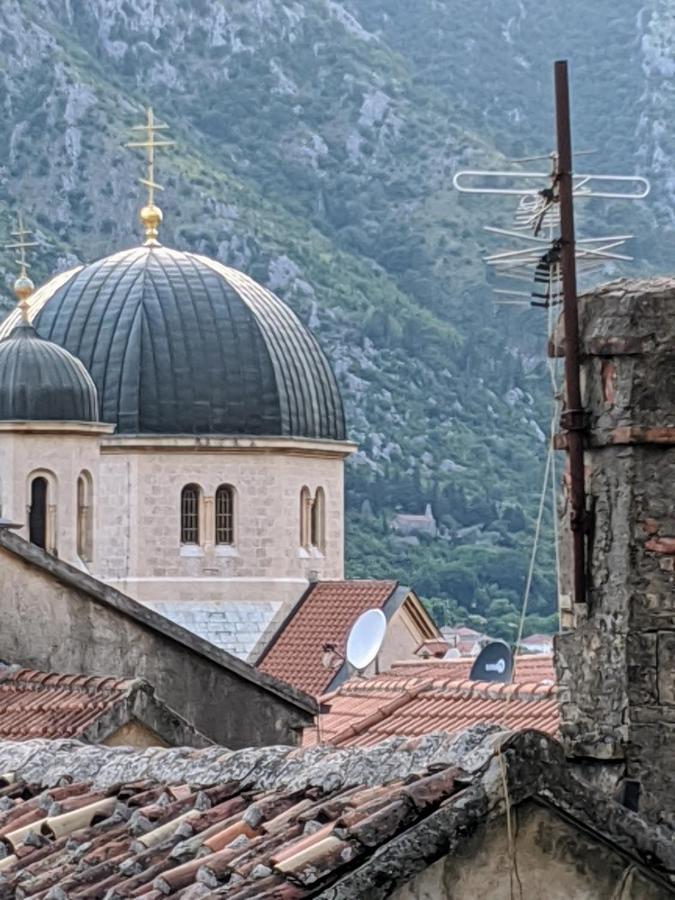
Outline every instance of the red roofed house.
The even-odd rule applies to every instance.
[[[206,747],[213,743],[157,698],[151,685],[145,679],[89,676],[40,672],[15,666],[0,665],[0,740],[20,741],[41,738],[55,739],[74,738],[89,743],[132,746],[139,748],[154,746],[179,746]]]
[[[325,743],[337,746],[370,746],[390,737],[416,738],[432,732],[456,733],[479,723],[496,724],[511,730],[534,729],[553,735],[558,732],[559,720],[552,656],[517,657],[513,684],[469,681],[472,660],[418,660],[396,664],[388,672],[368,678],[352,678],[322,698],[322,712],[315,727],[304,730],[303,741],[305,745]]]
[[[311,585],[281,625],[259,658],[257,666],[261,671],[287,682],[300,690],[317,696],[335,688],[349,677],[349,668],[344,658],[349,631],[360,614],[371,608],[382,609],[388,621],[387,631],[377,662],[379,670],[386,670],[395,660],[412,656],[423,641],[440,638],[438,630],[415,593],[409,588],[401,586],[395,581],[353,580],[317,582]],[[374,664],[365,673],[375,672]]]
[[[520,650],[526,652],[530,653],[547,654],[552,652],[553,648],[553,638],[551,635],[539,634],[533,634],[521,640],[519,646]]]

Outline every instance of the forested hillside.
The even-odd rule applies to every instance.
[[[286,299],[317,332],[332,359],[347,399],[350,435],[361,446],[348,471],[348,555],[350,576],[396,577],[413,584],[447,622],[482,616],[494,632],[510,636],[520,606],[543,468],[550,404],[544,357],[544,322],[535,311],[512,313],[495,309],[482,260],[487,205],[453,193],[451,179],[458,167],[504,164],[504,156],[549,150],[552,136],[551,61],[560,54],[572,61],[576,144],[602,150],[586,163],[600,171],[641,169],[656,174],[654,200],[640,209],[611,205],[581,219],[595,233],[629,225],[639,234],[633,247],[642,267],[668,267],[672,238],[671,44],[675,27],[667,2],[569,3],[563,18],[559,4],[529,0],[471,3],[454,0],[294,0],[24,0],[0,5],[2,131],[0,135],[0,214],[7,230],[10,213],[20,205],[37,227],[43,247],[34,269],[40,279],[78,260],[88,260],[136,242],[140,161],[123,146],[147,103],[169,124],[178,146],[160,164],[165,243],[202,252],[245,270]],[[533,630],[550,627],[554,603],[550,510],[531,601]],[[395,536],[389,524],[395,512],[421,513],[429,502],[440,527],[437,538]]]

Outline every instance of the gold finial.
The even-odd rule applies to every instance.
[[[15,229],[11,231],[11,236],[17,240],[5,244],[6,249],[17,249],[19,253],[15,261],[20,267],[20,273],[14,284],[14,293],[17,298],[22,320],[28,323],[28,312],[29,308],[28,299],[34,289],[34,285],[26,271],[30,267],[26,259],[26,249],[38,246],[38,242],[26,240],[32,232],[24,227],[22,215],[19,211],[17,218],[17,224]]]
[[[147,172],[146,177],[138,180],[148,189],[147,204],[140,210],[140,220],[143,225],[146,245],[157,245],[158,228],[162,220],[162,211],[154,202],[154,190],[163,190],[162,186],[154,182],[154,157],[155,149],[173,146],[175,142],[167,140],[155,140],[156,133],[167,129],[168,125],[155,123],[152,108],[148,107],[147,112],[147,119],[144,125],[135,126],[132,130],[145,132],[145,139],[141,141],[133,141],[126,144],[128,148],[142,148],[146,150],[146,156]]]

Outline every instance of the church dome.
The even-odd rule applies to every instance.
[[[0,341],[0,420],[21,421],[64,421],[93,422],[98,421],[97,387],[81,362],[65,349],[40,337],[29,323],[22,322],[12,330],[9,336]]]
[[[101,420],[116,424],[118,433],[137,434],[245,435],[284,436],[344,440],[345,428],[342,400],[331,367],[314,337],[284,303],[249,277],[208,258],[150,243],[100,260],[54,278],[31,297],[31,316],[38,334],[75,355],[86,366],[98,390]]]

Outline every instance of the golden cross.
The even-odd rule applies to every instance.
[[[32,232],[24,227],[22,214],[18,212],[16,228],[10,232],[15,241],[5,244],[6,249],[12,249],[20,251],[15,261],[20,267],[20,273],[14,284],[14,291],[19,303],[23,322],[28,322],[28,298],[33,291],[34,286],[27,274],[27,269],[30,268],[26,258],[26,249],[38,246],[38,242],[26,240]]]
[[[174,145],[175,141],[163,140],[156,140],[156,133],[167,129],[169,125],[156,123],[153,114],[152,108],[148,107],[146,123],[132,128],[132,131],[138,131],[145,132],[145,140],[128,142],[126,146],[130,148],[142,148],[146,150],[147,177],[139,179],[141,184],[148,188],[148,199],[147,206],[154,207],[154,190],[163,190],[162,186],[154,182],[154,160],[155,150],[159,148],[166,148]]]
[[[23,219],[22,215],[19,211],[17,218],[17,224],[14,230],[10,232],[11,236],[18,240],[4,244],[6,249],[15,249],[19,250],[19,254],[15,261],[20,267],[20,273],[22,277],[26,277],[28,268],[30,268],[26,258],[26,249],[38,246],[38,242],[25,240],[33,233],[28,229],[24,228]]]

